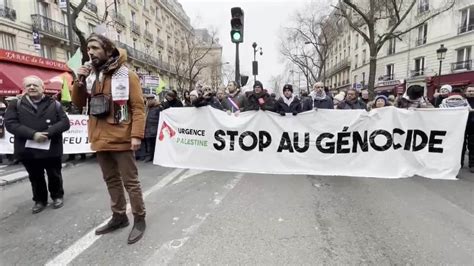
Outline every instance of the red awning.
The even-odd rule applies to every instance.
[[[373,90],[376,92],[392,91],[397,85],[387,85],[389,86],[383,86],[377,87]]]
[[[53,77],[63,73],[63,71],[48,70],[48,69],[34,67],[12,63],[0,62],[0,95],[15,95],[20,94],[22,90],[22,86],[23,78],[30,75],[35,75],[42,79],[43,81],[47,81]],[[60,92],[61,88],[61,84],[57,83],[50,83],[45,85],[45,93],[54,94]]]

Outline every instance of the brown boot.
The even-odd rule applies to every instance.
[[[128,226],[129,224],[128,218],[126,214],[122,214],[114,213],[111,219],[107,224],[97,229],[96,228],[95,234],[98,235],[106,234],[121,228]]]
[[[128,240],[128,244],[132,244],[136,242],[141,239],[143,235],[146,228],[145,216],[135,216],[134,219],[134,225],[129,235]]]

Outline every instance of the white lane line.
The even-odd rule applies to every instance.
[[[182,182],[188,178],[194,176],[198,175],[207,171],[203,170],[190,169],[189,171],[179,177],[176,181],[171,184],[174,185]]]
[[[73,260],[92,245],[96,241],[102,236],[95,235],[95,230],[100,227],[106,224],[109,219],[107,219],[99,225],[90,231],[85,235],[61,253],[51,260],[44,264],[48,266],[57,265],[66,265],[73,261]],[[164,187],[168,184],[175,178],[184,171],[187,169],[176,169],[163,178],[155,185],[148,190],[143,194],[144,199],[150,194],[159,190]],[[129,204],[127,204],[127,213],[129,213],[131,209]]]
[[[0,176],[0,180],[4,180],[7,182],[14,182],[22,179],[26,177],[28,177],[28,173],[25,171],[19,171],[9,174],[5,174],[7,175]]]
[[[181,238],[175,239],[165,243],[145,262],[145,265],[168,265],[174,257],[181,247],[183,247],[190,238],[199,228],[204,222],[211,213],[206,213],[203,215],[196,214],[197,223],[196,222],[187,228],[183,229],[182,232]],[[215,195],[213,202],[209,207],[214,210],[222,201],[227,195],[240,181],[244,174],[240,173],[228,183],[224,187],[224,192],[220,194]]]

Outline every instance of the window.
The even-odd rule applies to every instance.
[[[353,83],[357,83],[357,77],[359,76],[355,75],[354,74],[354,78]]]
[[[418,5],[418,12],[419,14],[429,11],[429,0],[419,0]]]
[[[354,65],[355,63],[354,68],[356,68],[358,67],[358,55],[355,55],[355,61]]]
[[[136,50],[137,49],[136,45],[136,41],[134,38],[133,43],[133,48]]]
[[[463,47],[465,48],[458,49],[457,52],[457,62],[454,63],[452,67],[452,70],[456,70],[465,69],[470,70],[472,66],[471,55],[471,47]]]
[[[41,55],[42,57],[50,59],[54,59],[52,47],[45,45],[42,44],[41,47],[41,51],[40,49]]]
[[[426,44],[427,38],[428,24],[426,23],[418,27],[418,31],[417,46],[419,46],[425,44]]]
[[[136,13],[133,11],[131,11],[131,20],[134,24],[136,21]]]
[[[38,10],[40,15],[46,17],[50,17],[49,7],[48,3],[42,2],[38,2]]]
[[[413,72],[412,70],[412,76],[419,76],[424,75],[425,62],[424,57],[420,57],[415,59],[415,68]]]
[[[359,36],[360,35],[356,34],[355,39],[355,49],[358,49]]]
[[[149,22],[147,21],[145,21],[145,30],[148,31],[149,27]]]
[[[388,50],[387,54],[390,55],[395,53],[396,39],[397,38],[391,38],[390,40],[389,38],[388,45]]]
[[[362,79],[361,83],[364,87],[365,83],[365,72],[362,72]]]
[[[384,78],[384,80],[393,80],[394,78],[394,65],[392,64],[388,64],[390,65],[386,65],[386,74]]]
[[[461,10],[461,24],[459,29],[459,33],[462,33],[474,30],[474,6],[471,6],[471,7]]]
[[[0,46],[3,49],[15,51],[16,49],[16,42],[15,35],[8,34],[6,33],[0,32]]]
[[[88,25],[89,33],[93,33],[95,30],[96,26],[92,24],[89,23]]]
[[[159,15],[160,10],[159,7],[155,7],[155,18],[158,20],[160,20],[160,13]]]
[[[119,32],[117,32],[117,41],[120,42],[121,42],[121,33]]]
[[[62,21],[64,25],[68,25],[68,17],[66,12],[62,12]]]
[[[366,51],[365,48],[362,52],[362,65],[366,63]]]

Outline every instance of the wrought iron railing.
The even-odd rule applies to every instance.
[[[163,48],[164,46],[164,42],[161,38],[157,37],[156,40],[156,44],[161,47]]]
[[[458,34],[461,34],[466,32],[473,31],[474,29],[474,22],[473,24],[469,24],[463,25],[458,28]]]
[[[130,27],[132,32],[138,35],[142,34],[140,32],[140,26],[136,23],[132,21],[130,21]]]
[[[33,26],[34,29],[38,30],[53,36],[64,39],[68,40],[68,29],[66,25],[57,21],[51,19],[41,15],[37,14],[32,14],[34,15],[31,15]]]
[[[416,70],[411,70],[410,72],[410,76],[413,77],[417,77],[426,75],[425,74],[425,70],[427,69],[414,69]]]
[[[394,79],[394,75],[392,74],[385,74],[387,75],[380,76],[378,80],[381,81],[387,81],[392,80]]]
[[[424,44],[426,44],[427,39],[424,37],[422,38],[418,38],[416,41],[416,46],[420,46]]]
[[[111,14],[112,19],[119,24],[125,27],[126,26],[127,26],[125,17],[121,14],[117,12],[112,11]]]
[[[452,71],[461,70],[471,70],[472,68],[472,60],[468,60],[466,61],[462,61],[456,62],[451,64],[451,69]]]
[[[0,17],[3,17],[12,20],[12,21],[16,21],[17,16],[16,14],[16,10],[12,8],[3,6],[0,6]]]
[[[153,42],[153,37],[152,33],[146,30],[144,32],[144,38],[149,41],[152,42]]]

